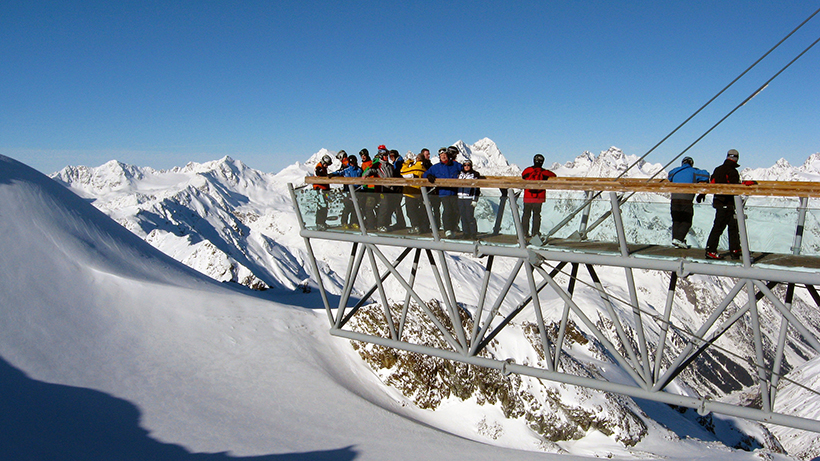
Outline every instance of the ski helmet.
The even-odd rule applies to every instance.
[[[441,155],[442,153],[446,153],[447,149],[446,147],[442,147],[438,149],[438,154]]]
[[[471,168],[473,164],[471,160],[469,159],[467,159],[462,162],[463,166],[471,166]]]
[[[340,160],[340,161],[347,157],[347,153],[343,150],[341,150],[337,153],[336,158]]]
[[[545,160],[544,156],[541,154],[536,154],[533,158],[533,162],[536,167],[541,167],[543,164]]]
[[[365,157],[369,157],[369,153],[368,149],[364,148],[360,150],[359,155],[364,158]]]
[[[454,160],[457,156],[459,152],[457,148],[454,146],[449,146],[447,149],[447,155],[449,159]]]
[[[324,155],[322,158],[321,162],[325,165],[329,165],[332,164],[332,160],[330,156],[328,155]]]
[[[686,165],[694,166],[694,161],[691,157],[687,156],[682,161],[681,165],[688,164]]]
[[[348,160],[349,164],[354,165],[354,166],[357,165],[357,159],[354,155],[350,155],[349,157],[348,155]]]

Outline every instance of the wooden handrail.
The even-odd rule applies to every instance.
[[[439,178],[432,182],[426,179],[384,178],[356,178],[307,176],[305,180],[305,184],[368,184],[385,186],[438,187],[471,187],[505,189],[532,189],[619,192],[687,193],[704,194],[717,194],[755,196],[801,197],[820,198],[820,182],[788,181],[759,181],[756,185],[699,183],[695,184],[675,183],[657,179],[650,180],[630,178],[584,178],[570,177],[552,178],[546,181],[531,181],[516,177],[495,176],[482,179],[447,179]]]

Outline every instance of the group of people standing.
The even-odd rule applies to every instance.
[[[381,144],[372,159],[367,148],[359,152],[360,160],[341,149],[336,156],[343,166],[333,173],[327,172],[333,158],[326,154],[315,167],[315,176],[325,176],[393,178],[425,178],[434,184],[437,178],[464,179],[481,179],[480,173],[474,170],[472,160],[456,161],[459,151],[455,146],[443,147],[438,150],[439,163],[432,163],[429,149],[423,147],[419,154],[405,159],[395,150],[389,150]],[[380,232],[408,228],[402,208],[402,200],[410,223],[408,234],[429,233],[432,228],[425,209],[420,188],[412,186],[382,186],[362,184],[354,187],[366,228]],[[436,187],[429,189],[428,196],[431,202],[434,222],[447,238],[454,238],[460,224],[464,239],[474,239],[478,234],[475,211],[480,193],[479,187]],[[706,259],[723,259],[717,248],[721,236],[728,226],[729,255],[737,258],[741,253],[734,195],[715,194],[712,203],[715,213],[714,223],[706,243],[705,254]],[[739,152],[732,148],[727,154],[726,160],[710,174],[706,170],[695,168],[692,157],[685,157],[679,166],[668,173],[668,181],[675,183],[690,183],[741,184],[738,168]],[[692,246],[685,242],[694,216],[694,202],[702,203],[706,195],[672,193],[671,197],[672,245],[686,250]],[[522,222],[524,235],[529,238],[540,234],[542,206],[547,196],[544,189],[525,189]],[[521,173],[524,180],[544,181],[557,175],[544,167],[544,155],[535,154],[533,164]],[[330,187],[325,184],[317,184],[313,187],[319,192],[315,226],[325,231]],[[346,196],[341,217],[341,226],[346,229],[359,229],[352,199]],[[745,181],[750,186],[755,181]]]
[[[332,173],[327,173],[333,159],[326,154],[315,167],[315,175],[329,177],[337,176],[371,178],[425,178],[434,183],[437,178],[466,179],[476,179],[482,176],[473,169],[472,161],[468,159],[461,163],[456,161],[459,151],[455,146],[439,148],[439,162],[433,164],[430,158],[430,150],[424,147],[418,155],[405,159],[395,150],[389,150],[381,144],[372,159],[366,147],[359,152],[360,161],[353,155],[348,156],[344,150],[339,151],[337,158],[342,164],[341,168]],[[414,234],[431,232],[432,227],[424,206],[420,188],[411,186],[385,186],[363,184],[355,186],[357,202],[362,213],[366,228],[380,232],[410,228],[408,232]],[[476,238],[477,228],[474,211],[480,192],[476,187],[434,187],[429,193],[435,226],[444,230],[445,237],[452,238],[458,230],[459,219],[464,238]],[[326,230],[329,185],[317,184],[313,188],[319,191],[316,218],[316,225],[319,230]],[[340,225],[346,229],[359,229],[352,197],[348,195],[344,199]],[[402,200],[406,211],[406,220],[402,207]]]

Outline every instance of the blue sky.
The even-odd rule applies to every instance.
[[[642,155],[820,7],[816,2],[726,1],[339,2],[281,1],[110,1],[56,2],[5,0],[0,3],[0,152],[50,174],[68,164],[96,166],[112,159],[159,169],[231,156],[259,170],[275,172],[324,148],[352,152],[385,144],[402,152],[491,137],[510,161],[526,167],[535,153],[544,153],[549,162],[571,160],[586,150],[596,154],[614,145],[628,154]],[[710,169],[722,161],[729,147],[740,150],[742,166],[767,167],[782,157],[797,166],[820,148],[820,49],[816,46],[688,152],[700,167]],[[820,36],[820,14],[646,159],[666,164]]]

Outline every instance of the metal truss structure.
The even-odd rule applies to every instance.
[[[306,225],[297,194],[314,191],[290,189],[305,243],[331,328],[331,335],[499,370],[503,374],[513,373],[695,409],[702,414],[713,412],[820,433],[820,420],[773,411],[783,377],[783,362],[788,328],[797,333],[816,351],[820,352],[820,342],[790,309],[795,290],[805,290],[820,307],[818,257],[799,256],[809,196],[816,197],[820,187],[807,187],[811,192],[760,187],[751,193],[800,197],[790,262],[762,264],[749,246],[745,201],[741,195],[734,196],[742,251],[739,262],[704,260],[701,252],[673,250],[628,242],[621,210],[623,193],[641,189],[628,181],[586,180],[582,185],[566,181],[539,182],[539,188],[586,191],[586,197],[609,194],[607,213],[613,221],[618,240],[597,244],[581,239],[556,241],[529,239],[524,233],[516,196],[506,190],[523,189],[524,184],[486,180],[473,181],[469,184],[503,189],[497,210],[513,221],[515,234],[500,235],[497,229],[474,240],[444,239],[434,225],[429,236],[368,232],[353,181],[307,178],[315,183],[342,183],[350,195],[360,230],[323,229]],[[760,396],[758,408],[742,406],[705,397],[671,393],[670,384],[742,317],[751,325],[756,377]],[[561,367],[570,322],[584,326],[628,375],[632,382],[615,382],[575,374]],[[694,274],[726,278],[732,287],[716,306],[700,306],[711,311],[702,325],[682,327],[670,323],[679,279]],[[487,358],[480,353],[523,312],[536,319],[545,367]],[[480,293],[472,331],[465,331],[459,316],[458,294],[452,284],[447,252],[486,256]],[[339,305],[331,305],[311,244],[312,238],[352,243]],[[635,269],[669,273],[669,286],[656,287],[667,292],[663,312],[642,308],[634,276]],[[585,313],[573,297],[580,270],[586,271],[601,301],[599,309],[612,323],[617,334],[609,335]],[[403,334],[410,305],[422,310],[449,347],[438,348],[410,342]],[[381,303],[389,336],[363,334],[345,327],[361,307],[372,302]],[[445,325],[413,288],[419,277],[433,277],[450,323]],[[775,345],[763,340],[758,303],[765,297],[779,315],[779,336]],[[564,301],[557,333],[547,328],[539,294],[548,287]],[[619,300],[605,289],[596,270],[601,267],[622,269],[629,299]],[[511,273],[501,275],[505,281],[500,293],[491,298],[487,291],[497,258],[513,258]],[[713,185],[666,184],[648,188],[656,192],[686,192],[709,193],[739,190]],[[372,180],[378,184],[410,185],[419,187],[429,221],[435,222],[426,180]],[[368,264],[376,277],[369,289],[355,301],[352,289],[363,264]],[[526,297],[510,304],[509,290],[523,271],[529,291]],[[404,288],[404,293],[387,295],[384,284],[390,277]],[[388,298],[397,299],[404,295],[401,317],[390,312]],[[687,339],[683,348],[670,346],[669,335],[673,331]],[[614,306],[619,302],[631,308],[631,318],[622,318]],[[399,256],[392,260],[383,251],[388,247],[401,248]],[[787,287],[783,299],[772,291],[777,284]],[[587,235],[587,216],[583,217],[578,234]],[[569,275],[566,287],[559,283],[559,274]],[[581,206],[575,212],[588,213],[589,206]]]

